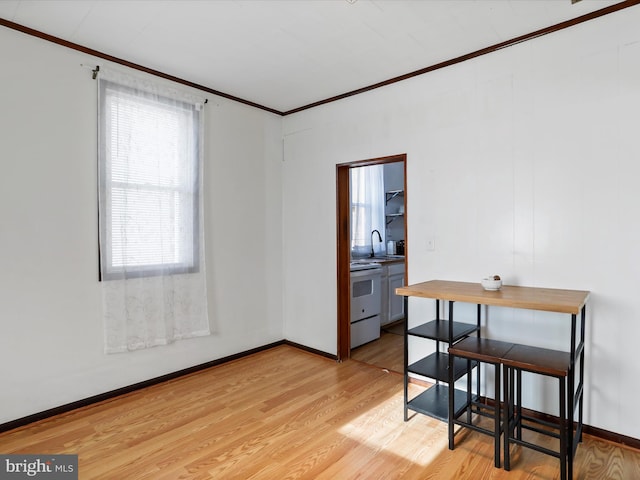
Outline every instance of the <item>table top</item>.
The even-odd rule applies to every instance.
[[[395,289],[397,295],[456,301],[486,305],[510,307],[573,314],[579,314],[582,308],[586,304],[590,292],[586,291],[503,285],[499,291],[487,291],[478,283],[437,280],[428,281]]]

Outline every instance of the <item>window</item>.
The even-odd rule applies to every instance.
[[[377,254],[385,253],[384,241],[385,233],[384,200],[384,165],[372,165],[371,166],[355,167],[350,169],[351,213],[351,252],[353,256],[362,256],[369,255],[372,250]],[[382,241],[372,234],[375,229],[380,233]]]
[[[100,105],[99,179],[100,195],[100,257],[102,280],[192,272],[197,271],[199,263],[199,190],[200,105],[157,95],[106,80],[101,80],[99,89]]]

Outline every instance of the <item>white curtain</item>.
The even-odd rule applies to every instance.
[[[201,100],[160,84],[157,79],[139,78],[112,71],[101,70],[99,74],[99,172],[100,266],[106,353],[115,353],[167,344],[180,339],[210,334],[207,307],[203,219],[202,168],[203,104]]]
[[[353,257],[360,257],[370,255],[372,247],[375,255],[382,255],[386,252],[385,243],[385,232],[386,228],[384,206],[384,165],[373,165],[353,168],[350,171],[351,211],[351,249]],[[375,229],[380,233],[380,238],[374,231]]]

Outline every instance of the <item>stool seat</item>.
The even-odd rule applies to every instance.
[[[571,363],[571,353],[518,344],[516,344],[502,356],[502,361],[503,365],[531,372],[557,377],[567,377]]]
[[[504,355],[513,347],[512,343],[484,338],[472,337],[468,337],[449,347],[448,351],[452,355],[476,360],[487,363],[500,363]]]

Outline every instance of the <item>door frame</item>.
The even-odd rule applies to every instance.
[[[407,262],[408,247],[407,240],[407,154],[394,155],[351,162],[336,165],[336,188],[337,222],[336,226],[337,234],[337,352],[338,362],[350,358],[350,262],[351,256],[350,243],[350,169],[356,167],[402,162],[404,173],[404,201],[405,213],[403,217],[405,234],[405,266]],[[407,269],[405,269],[405,284],[407,284]]]

